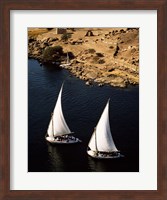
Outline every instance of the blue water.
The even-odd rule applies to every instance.
[[[139,171],[139,86],[130,86],[127,88],[118,88],[107,85],[102,87],[95,85],[86,87],[85,82],[71,75],[67,70],[61,69],[57,69],[53,66],[40,66],[37,60],[29,59],[28,64],[28,171],[31,172],[111,172],[135,172]],[[117,147],[125,157],[124,158],[108,160],[96,160],[88,156],[86,151],[89,140],[105,106],[109,97],[110,99],[110,122],[111,130],[115,143]],[[59,91],[63,81],[65,81],[62,97],[62,104],[64,116],[70,129],[75,132],[74,136],[79,137],[83,142],[79,144],[69,145],[50,145],[45,140],[45,136],[53,109],[55,105]]]

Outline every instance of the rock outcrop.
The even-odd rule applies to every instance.
[[[63,67],[71,71],[74,75],[83,80],[85,80],[87,85],[94,82],[98,83],[99,86],[106,84],[119,87],[125,87],[129,84],[139,84],[139,30],[136,28],[127,28],[96,29],[91,29],[92,34],[91,37],[85,35],[89,29],[79,29],[66,29],[70,32],[71,36],[66,42],[61,39],[61,34],[56,34],[55,29],[47,30],[49,29],[29,29],[28,48],[28,57],[37,59],[41,62],[44,62],[43,56],[45,51],[48,47],[52,47],[61,46],[63,49],[63,54],[59,55],[53,55],[53,61],[57,60],[60,62],[65,60],[65,55],[70,52],[70,57],[71,65]]]

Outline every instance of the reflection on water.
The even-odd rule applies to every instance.
[[[64,170],[63,157],[60,149],[56,148],[57,147],[52,145],[48,143],[47,142],[48,149],[48,153],[51,166],[50,169],[51,167],[51,171],[58,171],[62,172],[60,171],[64,172],[65,168]]]
[[[103,160],[91,158],[92,157],[88,157],[88,166],[89,164],[90,171],[95,172],[101,172],[116,171],[120,170],[121,172],[121,165],[122,161],[124,158],[107,159],[105,160],[104,158]]]

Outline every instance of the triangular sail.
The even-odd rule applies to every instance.
[[[68,52],[67,55],[67,64],[71,63],[70,62]]]
[[[52,118],[51,118],[47,132],[49,136],[49,137],[58,136],[69,134],[71,133],[71,132],[64,118],[62,110],[61,100],[63,85],[62,86],[60,90],[58,98],[54,109]]]
[[[88,146],[89,146],[91,150],[95,151],[108,152],[118,151],[115,145],[111,134],[109,120],[109,100],[106,105],[99,121],[96,127],[96,128],[93,133],[89,143]]]

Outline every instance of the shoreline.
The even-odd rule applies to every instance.
[[[68,71],[70,77],[74,77],[84,82],[85,84],[86,85],[92,87],[90,86],[94,87],[93,86],[101,87],[106,86],[110,86],[115,87],[119,89],[119,88],[121,89],[125,88],[127,89],[135,87],[139,87],[139,84],[126,84],[126,87],[124,87],[114,86],[109,83],[102,84],[102,85],[99,83],[94,81],[90,81],[88,85],[87,81],[84,80],[77,77],[76,75],[72,74],[70,70],[68,69],[57,66],[56,65],[56,69],[60,69],[67,70],[67,73]],[[37,59],[33,58],[29,58],[27,59],[37,61],[40,66],[46,68],[44,67],[48,68],[47,64],[48,66],[49,64],[49,69],[51,66],[51,69],[55,68],[54,64],[50,64],[46,63],[44,64],[43,62],[43,64]]]
[[[55,30],[53,29],[44,33],[43,32],[34,36],[29,30],[28,55],[29,58],[37,59],[39,62],[43,63],[43,53],[45,49],[49,47],[53,47],[59,44],[63,49],[63,55],[59,57],[59,64],[65,61],[67,52],[71,52],[73,56],[70,60],[70,65],[61,67],[68,70],[75,76],[80,79],[85,81],[86,85],[90,85],[94,82],[101,86],[108,84],[117,87],[125,87],[129,85],[139,85],[139,57],[138,34],[138,29],[115,29],[110,29],[96,30],[92,31],[94,36],[89,37],[85,35],[85,29],[79,29],[71,33],[72,37],[67,41],[63,41],[61,38],[61,34],[55,34]],[[30,30],[33,32],[33,29]]]

